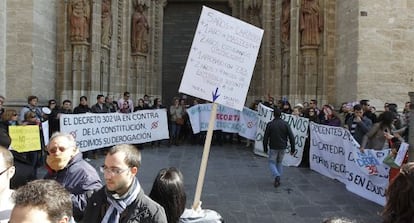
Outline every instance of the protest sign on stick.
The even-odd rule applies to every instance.
[[[193,41],[180,86],[179,91],[180,92],[213,102],[202,159],[193,207],[194,210],[200,207],[200,200],[207,164],[218,104],[233,108],[242,111],[247,93],[263,34],[263,30],[232,17],[204,6],[203,7]]]

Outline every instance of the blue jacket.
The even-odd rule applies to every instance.
[[[92,167],[89,163],[82,159],[82,153],[79,153],[75,155],[65,168],[56,172],[57,171],[51,170],[47,165],[48,171],[44,178],[47,179],[53,179],[60,183],[64,187],[70,192],[73,205],[73,215],[76,221],[78,221],[82,218],[84,209],[86,208],[87,202],[88,197],[90,197],[94,191],[99,190],[102,186],[101,180],[99,176],[94,167]]]

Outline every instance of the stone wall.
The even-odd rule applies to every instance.
[[[413,61],[414,55],[414,16],[414,1],[410,0],[386,1],[381,1],[369,0],[367,1],[360,1],[359,10],[367,13],[367,16],[360,16],[358,59],[358,90],[360,98],[367,98],[371,99],[371,103],[381,108],[384,102],[397,102],[401,110],[405,101],[409,101],[408,91],[412,91],[414,86],[414,65]]]
[[[349,1],[338,1],[337,13],[338,29],[337,66],[337,101],[353,101],[363,99],[370,99],[372,105],[376,106],[378,110],[382,110],[384,102],[396,102],[401,111],[405,101],[409,101],[408,92],[414,88],[414,65],[413,61],[414,53],[414,26],[413,22],[414,6],[414,1],[409,0],[389,1],[377,1],[373,0],[361,1],[353,0]]]
[[[0,55],[5,55],[5,58],[0,60],[6,66],[1,66],[5,71],[5,77],[7,84],[5,88],[7,99],[7,105],[14,106],[20,106],[27,103],[27,96],[32,95],[38,96],[43,105],[47,100],[55,96],[56,50],[56,19],[55,0],[40,0],[38,1],[6,1],[7,5],[2,1],[2,6],[6,5],[7,17],[2,24],[7,26],[3,30],[7,30],[7,36],[6,40],[2,40],[5,44],[5,51],[0,48]]]
[[[0,95],[7,96],[6,93],[6,76],[5,69],[6,43],[6,32],[7,34],[6,25],[7,24],[6,9],[7,1],[0,1],[0,30],[4,30],[0,33]]]
[[[357,89],[358,67],[358,38],[359,34],[358,23],[359,12],[357,7],[354,6],[358,4],[358,0],[349,0],[345,1],[337,1],[336,14],[337,27],[336,62],[336,101],[339,103],[343,102],[356,101],[358,93]]]
[[[32,90],[33,94],[38,96],[43,99],[50,99],[55,97],[56,67],[56,0],[35,0],[33,7],[33,16],[32,45],[33,58],[32,59],[33,63],[32,70]]]

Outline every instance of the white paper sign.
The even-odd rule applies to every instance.
[[[180,92],[230,107],[240,111],[243,109],[246,97],[263,34],[263,30],[254,26],[210,8],[203,6],[201,14],[180,86],[179,91]]]
[[[401,143],[400,147],[396,156],[394,160],[394,163],[398,165],[399,166],[401,166],[408,150],[409,144],[405,143]]]
[[[79,149],[83,151],[106,147],[119,144],[136,144],[170,138],[169,137],[167,118],[167,114],[165,109],[157,109],[153,110],[142,110],[132,113],[102,113],[96,114],[92,113],[80,114],[63,114],[60,118],[60,131],[72,134],[75,138]]]

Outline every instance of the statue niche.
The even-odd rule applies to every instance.
[[[110,46],[110,42],[112,34],[112,25],[111,2],[110,0],[104,0],[102,1],[102,5],[101,12],[102,12],[101,17],[101,44],[105,46]]]
[[[147,19],[144,14],[144,10],[143,6],[137,3],[136,2],[135,6],[135,10],[132,16],[131,26],[131,51],[133,54],[138,53],[148,53],[148,43],[149,25]]]
[[[287,47],[290,45],[290,16],[291,0],[283,0],[282,4],[282,8],[280,22],[280,37],[282,45],[282,47],[286,48]]]
[[[301,8],[300,13],[300,22],[301,42],[301,46],[309,46],[318,47],[320,44],[320,34],[323,30],[323,18],[320,13],[320,9],[319,5],[318,0],[302,0]]]
[[[89,37],[90,10],[90,6],[88,0],[71,0],[70,2],[68,16],[69,14],[70,26],[70,38],[72,42],[87,42]]]

